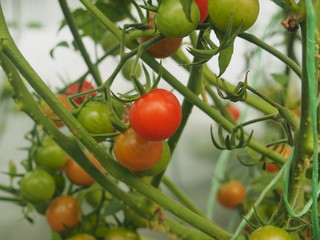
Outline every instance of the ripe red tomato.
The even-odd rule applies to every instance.
[[[176,38],[182,38],[187,36],[195,30],[200,19],[200,12],[195,2],[192,2],[190,15],[191,19],[191,23],[184,12],[180,0],[162,0],[155,17],[155,24],[160,33],[167,37]]]
[[[220,186],[218,190],[217,197],[219,203],[223,206],[227,208],[235,208],[240,204],[246,199],[246,191],[244,187],[240,182],[233,180],[230,181],[225,183]]]
[[[96,238],[90,235],[86,234],[77,234],[69,238],[66,239],[68,240],[96,240]]]
[[[170,91],[163,89],[154,89],[137,100],[132,106],[129,113],[129,120],[132,127],[136,132],[144,138],[151,141],[160,141],[165,139],[173,135],[178,128],[181,122],[182,116],[182,112],[180,104],[177,98]]]
[[[148,53],[155,58],[165,58],[171,56],[179,49],[182,42],[182,38],[170,38],[166,37],[158,42],[147,49]],[[155,13],[151,12],[150,13],[148,21],[148,28],[150,29],[154,29],[154,19]],[[141,38],[141,42],[145,42],[149,40],[154,37],[148,36]]]
[[[120,164],[121,164],[127,168],[133,170],[146,170],[152,168],[161,158],[163,150],[163,143],[160,141],[150,141],[145,139],[139,135],[131,128],[129,128],[121,134],[115,138],[114,147],[114,153],[116,157]]]
[[[94,183],[94,181],[92,177],[76,162],[70,157],[68,157],[67,162],[64,169],[67,176],[70,181],[75,184],[81,186],[88,186]],[[86,154],[89,159],[101,170],[103,171],[103,168],[94,156],[88,152]]]
[[[134,231],[130,229],[126,228],[110,228],[104,237],[104,240],[140,240],[140,236]]]
[[[208,16],[208,0],[194,0],[196,3],[200,11],[200,19],[199,23],[203,23],[206,19]]]
[[[249,238],[249,240],[292,240],[292,238],[286,231],[281,228],[269,225],[268,226],[264,226],[257,229],[253,232]]]
[[[49,225],[53,230],[59,232],[63,232],[67,230],[65,227],[70,228],[75,228],[80,222],[80,221],[82,214],[78,201],[78,200],[71,196],[65,195],[61,195],[52,201],[46,211],[46,218]]]
[[[51,119],[57,118],[56,112],[55,114],[52,109],[43,101],[40,102],[40,107],[45,115],[49,118],[53,118]],[[69,110],[70,110],[73,108],[71,104],[69,103],[67,98],[66,95],[62,94],[56,94],[56,96],[65,107]],[[54,124],[58,127],[60,127],[64,126],[64,123],[62,121],[58,120],[52,120]]]
[[[109,109],[107,104],[103,102],[95,101],[90,101],[92,102],[88,102],[85,106],[84,105],[76,117],[77,119],[81,124],[89,133],[94,134],[106,134],[111,133],[115,130],[111,122],[109,114]],[[96,141],[101,141],[105,139],[100,137],[95,137]]]
[[[259,12],[259,0],[223,0],[225,1],[217,0],[208,0],[208,6],[209,16],[211,20],[215,27],[221,31],[226,32],[231,16],[232,16],[232,28],[235,29],[243,22],[241,31],[245,31],[251,27],[255,22],[258,16]]]
[[[238,120],[240,116],[240,112],[238,108],[232,105],[227,105],[227,110],[234,120],[236,121]]]
[[[34,170],[26,173],[26,175],[22,178],[20,187],[21,195],[28,200],[34,202],[45,202],[51,199],[54,193],[56,188],[55,181],[52,175],[49,174],[49,173],[42,169],[36,169]]]
[[[268,172],[278,172],[279,170],[279,168],[273,163],[267,163],[266,165],[266,169],[264,169]]]
[[[52,170],[60,170],[66,163],[68,155],[64,152],[64,151],[54,140],[49,137],[46,137],[36,151],[34,158],[35,162],[39,166],[45,167]]]
[[[68,96],[83,92],[94,89],[94,87],[90,82],[85,80],[81,85],[78,83],[76,83],[72,85],[65,91],[65,95]],[[80,104],[84,101],[87,96],[88,95],[84,95],[78,98],[74,98],[73,101],[78,104]],[[90,96],[92,96],[96,95],[96,92],[92,92],[91,94],[90,92]],[[81,86],[81,90],[80,88]]]

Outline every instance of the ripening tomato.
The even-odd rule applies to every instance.
[[[67,230],[67,228],[75,228],[80,222],[82,214],[79,204],[77,199],[71,196],[67,195],[61,195],[52,201],[46,211],[46,218],[49,225],[53,230],[59,232],[63,232]]]
[[[245,31],[251,27],[255,22],[258,16],[259,12],[259,0],[222,0],[224,1],[218,0],[208,0],[208,6],[209,16],[214,26],[221,31],[226,32],[231,16],[232,18],[232,28],[235,29],[242,23],[241,32]]]
[[[73,95],[79,93],[86,92],[86,91],[94,89],[94,87],[90,82],[85,80],[82,84],[78,83],[76,83],[72,85],[66,89],[65,94],[67,96]],[[73,101],[78,104],[80,104],[86,99],[87,95],[84,95],[78,98],[74,98]],[[92,96],[96,95],[96,92],[92,92],[91,94],[90,92],[90,96]]]
[[[240,116],[240,112],[238,108],[232,105],[227,105],[227,107],[226,108],[229,113],[236,122],[238,120]]]
[[[105,233],[104,240],[140,240],[140,236],[134,231],[130,229],[126,228],[110,228],[106,234]]]
[[[173,38],[165,37],[165,38],[161,40],[147,49],[148,53],[155,58],[165,58],[171,56],[179,49],[183,39],[181,38]],[[151,12],[150,13],[148,21],[148,28],[150,29],[154,29],[154,19],[155,13]],[[146,36],[141,38],[141,42],[145,42],[154,37],[150,36]]]
[[[75,161],[70,157],[68,157],[67,162],[64,169],[68,179],[73,183],[80,186],[88,186],[94,183],[94,181],[92,177]],[[103,167],[101,165],[98,161],[91,153],[87,152],[86,154],[87,156],[90,160],[95,165],[102,171],[103,171]]]
[[[200,19],[199,23],[203,23],[206,19],[208,16],[208,0],[194,0],[196,3],[200,11]]]
[[[176,38],[182,38],[187,36],[195,30],[200,19],[200,12],[195,2],[192,1],[191,9],[190,14],[191,21],[188,20],[182,6],[180,0],[162,0],[155,17],[155,24],[160,33],[167,37]]]
[[[167,142],[165,141],[163,141],[163,152],[161,158],[152,168],[142,171],[137,171],[135,172],[143,176],[154,176],[160,173],[164,170],[165,170],[170,160],[171,155],[169,146]]]
[[[96,238],[88,234],[77,234],[69,238],[66,239],[68,240],[96,240]]]
[[[116,157],[120,164],[121,164],[127,168],[133,170],[146,170],[152,168],[161,158],[163,150],[163,143],[160,141],[150,141],[145,139],[139,135],[131,128],[129,128],[115,138],[114,147],[114,153]]]
[[[129,112],[129,120],[132,127],[136,132],[144,138],[151,141],[160,141],[165,139],[173,135],[178,128],[181,122],[182,116],[182,112],[180,104],[177,98],[170,91],[163,89],[154,89],[143,96],[134,103],[131,108]]]
[[[22,196],[26,199],[33,202],[45,202],[51,199],[54,193],[56,188],[55,181],[52,175],[51,175],[47,172],[44,170],[39,168],[29,172],[27,172],[21,181],[20,191]]]
[[[266,169],[264,169],[268,172],[278,172],[279,170],[279,169],[276,164],[272,163],[267,163],[266,165]]]
[[[77,119],[86,130],[91,134],[105,134],[112,133],[114,130],[109,114],[109,109],[107,104],[103,102],[97,101],[91,101],[81,108],[80,112],[78,113],[76,117]],[[95,137],[96,141],[101,141],[105,139],[102,137]]]
[[[249,238],[249,240],[292,240],[292,237],[286,231],[281,228],[274,226],[268,225],[259,228],[254,231]]]
[[[63,168],[63,167],[66,163],[68,155],[65,152],[54,140],[49,137],[45,137],[41,144],[36,151],[34,158],[35,162],[39,166],[45,167],[52,170],[59,170]]]
[[[49,118],[50,118],[54,119],[57,118],[56,112],[55,114],[52,109],[43,101],[40,102],[40,107],[45,115]],[[66,96],[67,95],[61,94],[56,94],[56,96],[63,105],[69,110],[73,109],[72,108],[72,106],[69,102]],[[60,127],[64,126],[64,123],[62,121],[58,120],[52,120],[54,124],[58,127]]]
[[[225,183],[220,186],[217,193],[217,198],[220,204],[225,207],[228,208],[235,208],[240,204],[246,199],[246,191],[244,187],[240,182],[233,180],[230,181]]]
[[[288,158],[290,154],[291,150],[290,147],[286,146],[284,146],[284,147],[280,145],[278,146],[274,149],[273,147],[270,147],[268,148],[272,149],[278,153],[279,153],[285,157],[286,158]],[[275,172],[279,171],[279,170],[278,166],[274,163],[272,163],[267,160],[266,167],[265,171],[266,170],[268,172]]]

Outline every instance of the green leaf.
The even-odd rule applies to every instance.
[[[55,46],[55,47],[50,50],[50,55],[53,59],[54,57],[54,51],[59,47],[65,47],[69,48],[70,47],[68,43],[69,42],[63,41],[59,43]]]
[[[289,80],[289,76],[287,75],[282,74],[278,74],[274,73],[275,74],[271,74],[275,81],[281,85],[281,86],[285,86]]]
[[[228,66],[231,60],[233,54],[234,46],[233,41],[229,46],[221,51],[218,58],[219,69],[219,73],[218,77],[219,77],[224,73]]]
[[[186,17],[188,20],[188,21],[192,22],[191,15],[191,6],[193,2],[193,0],[180,0],[180,2],[183,8],[184,14],[185,12]]]

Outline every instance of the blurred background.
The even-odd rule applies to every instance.
[[[56,48],[53,59],[49,53],[59,42],[72,39],[68,28],[58,31],[63,16],[57,1],[47,0],[0,0],[4,14],[12,35],[22,53],[45,82],[54,90],[79,77],[86,71],[86,66],[79,54],[65,48]],[[200,209],[206,212],[215,165],[220,153],[212,144],[210,138],[210,125],[217,126],[205,115],[195,108],[175,152],[167,174],[194,202]],[[1,100],[0,107],[0,171],[4,172],[8,171],[8,161],[16,162],[18,169],[22,159],[26,158],[26,151],[22,149],[28,146],[24,136],[32,127],[33,123],[27,115],[17,112],[12,99]],[[44,217],[34,214],[34,224],[31,224],[24,219],[22,209],[12,203],[0,201],[0,240],[20,240],[24,239],[43,240],[50,239],[50,231]],[[251,65],[246,66],[246,54],[254,48],[242,39],[237,39],[233,58],[228,69],[223,77],[229,81],[235,83],[244,79],[246,71],[250,70],[250,76],[258,76],[258,82],[269,81],[265,75],[256,75],[260,70],[277,69],[278,62],[267,53],[263,53],[263,60],[259,59],[251,61]],[[261,6],[260,15],[255,25],[248,31],[255,33],[258,37],[262,37],[273,14],[277,12],[278,8],[272,1],[260,1]],[[238,220],[237,213],[231,210],[227,210],[216,204],[214,210],[214,221],[224,227],[228,226],[230,231],[234,230]],[[178,78],[181,82],[186,83],[188,74],[172,60],[164,59],[163,65],[175,73],[179,72]],[[115,67],[119,58],[107,58],[99,68],[102,76],[105,80]],[[112,87],[114,92],[125,92],[131,85],[120,76]],[[8,184],[9,176],[0,173],[0,184]],[[208,62],[213,71],[217,71],[217,62],[215,58]],[[77,0],[69,0],[68,3],[73,9],[81,5]],[[94,46],[90,40],[85,39],[86,46],[94,54]],[[4,87],[5,77],[4,73],[0,70],[0,89]],[[257,126],[254,137],[257,138],[265,132]],[[251,116],[259,116],[259,113],[250,108],[247,113]],[[244,112],[245,106],[236,102],[236,106]],[[156,234],[153,239],[165,239],[163,235]],[[171,89],[166,83],[161,82],[160,86]],[[280,41],[278,39],[271,39],[270,44]],[[229,225],[232,215],[234,223]],[[98,49],[98,54],[102,53],[102,49]],[[189,40],[185,39],[186,46]],[[0,196],[6,195],[0,192]]]

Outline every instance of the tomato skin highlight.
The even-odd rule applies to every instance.
[[[161,158],[163,151],[163,143],[160,141],[150,141],[145,139],[139,135],[131,128],[129,128],[121,134],[115,138],[114,147],[114,153],[119,163],[125,167],[131,170],[146,170],[152,168]]]
[[[167,37],[174,38],[182,38],[187,36],[195,30],[200,19],[200,12],[195,2],[192,2],[191,9],[191,13],[190,15],[192,22],[188,20],[183,10],[180,0],[162,0],[162,1],[157,11],[155,18],[155,24],[160,33]]]
[[[160,141],[165,139],[173,135],[178,128],[181,122],[182,116],[182,112],[180,104],[177,98],[171,92],[164,89],[154,89],[136,101],[132,106],[129,113],[129,120],[132,127],[137,133],[146,139],[152,141]]]
[[[194,0],[198,7],[200,12],[200,19],[199,23],[203,23],[206,19],[208,16],[208,0]]]
[[[219,203],[223,206],[227,208],[231,208],[231,209],[235,208],[240,204],[246,199],[246,191],[242,184],[240,182],[233,180],[230,181],[225,183],[220,186],[217,193],[217,198]]]
[[[292,237],[286,231],[281,228],[269,225],[258,228],[254,231],[249,238],[249,240],[292,240]]]
[[[44,170],[39,168],[27,173],[26,174],[21,181],[21,185],[20,192],[21,190],[21,195],[28,200],[34,202],[45,202],[51,199],[52,195],[53,196],[56,189],[55,181],[52,175],[51,175],[47,172]]]
[[[243,22],[241,32],[245,31],[251,27],[255,22],[258,16],[259,12],[259,0],[208,0],[208,6],[209,16],[214,26],[221,31],[224,32],[226,31],[230,20],[230,16],[232,15],[232,28],[233,30],[237,28]]]
[[[63,232],[67,230],[65,227],[66,226],[71,229],[76,227],[80,222],[81,216],[82,215],[78,200],[71,196],[67,195],[61,195],[52,201],[52,202],[49,206],[46,211],[46,218],[49,225],[53,230],[59,232]]]

